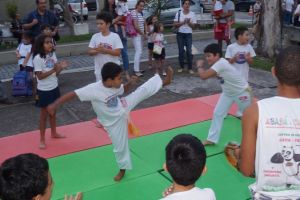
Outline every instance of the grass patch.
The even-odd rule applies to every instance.
[[[61,36],[59,41],[56,43],[60,44],[69,43],[77,42],[90,41],[91,38],[93,34],[84,34],[86,35],[82,35],[74,36],[76,35]]]
[[[252,24],[250,23],[251,24],[247,23],[234,23],[231,28],[235,29],[235,28],[243,26],[243,27],[252,28]]]
[[[267,58],[262,57],[258,56],[256,56],[253,60],[253,64],[250,66],[253,68],[259,69],[267,71],[271,71],[271,69],[274,65],[275,64],[274,61]]]

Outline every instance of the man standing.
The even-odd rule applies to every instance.
[[[33,36],[34,37],[38,36],[41,32],[40,27],[45,24],[49,24],[51,26],[52,30],[52,36],[53,38],[56,34],[57,36],[59,22],[57,18],[51,11],[46,9],[47,3],[47,1],[45,0],[36,0],[37,9],[28,14],[28,15],[24,21],[23,28],[26,30],[30,30]]]
[[[234,11],[235,7],[233,2],[230,0],[221,0],[223,12],[220,16],[216,17],[216,19],[219,19],[219,28],[214,30],[215,38],[218,42],[219,47],[222,49],[222,42],[224,39],[228,46],[231,42],[230,40],[231,28],[232,23],[233,25],[234,19]]]

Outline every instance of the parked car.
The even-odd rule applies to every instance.
[[[96,11],[97,9],[97,5],[96,0],[85,0],[88,10],[89,11]]]
[[[81,11],[81,7],[82,9],[82,11],[83,19],[86,20],[88,19],[88,11],[87,4],[85,0],[68,0],[68,3],[71,9],[79,13],[80,15]]]
[[[249,11],[251,5],[252,7],[255,4],[256,0],[238,0],[236,1],[235,2],[235,10],[238,11]]]
[[[200,2],[203,6],[204,10],[204,12],[211,12],[212,11],[214,6],[212,0],[200,0]]]
[[[181,8],[180,1],[178,0],[172,0],[168,1],[166,6],[165,7],[161,12],[159,19],[164,25],[165,26],[171,26],[173,25],[175,16],[179,9],[180,10]],[[202,9],[203,11],[203,6],[200,2],[199,0],[191,0],[190,12],[191,11],[192,11],[196,14],[201,14]],[[148,4],[147,3],[143,12],[145,18],[149,17],[150,16],[154,13],[154,8],[150,7],[152,6]]]

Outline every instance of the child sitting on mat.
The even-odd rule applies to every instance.
[[[62,104],[77,97],[82,101],[91,101],[92,105],[97,116],[98,121],[102,124],[111,139],[114,148],[113,151],[115,155],[118,166],[120,170],[118,174],[114,178],[115,181],[119,181],[124,177],[126,169],[131,169],[132,167],[128,142],[128,121],[129,113],[137,104],[155,94],[163,86],[170,84],[173,76],[173,71],[171,67],[168,68],[167,77],[163,81],[158,74],[155,75],[129,95],[120,99],[119,96],[128,91],[130,87],[136,82],[137,77],[133,76],[127,84],[123,85],[121,76],[122,68],[117,64],[111,62],[104,64],[104,65],[101,71],[102,81],[95,82],[77,90],[67,93],[52,104],[48,106],[48,111],[55,114],[55,110]]]
[[[206,152],[204,147],[200,140],[196,137],[190,134],[181,134],[174,137],[169,143],[166,148],[166,162],[163,166],[165,170],[169,172],[173,180],[173,185],[166,190],[163,195],[165,197],[161,200],[197,200],[201,199],[206,200],[215,200],[216,198],[214,193],[212,189],[206,188],[202,189],[195,187],[195,183],[206,170]]]

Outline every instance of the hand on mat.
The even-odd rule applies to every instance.
[[[65,196],[64,200],[82,200],[82,195],[83,197],[82,192],[78,192],[74,198],[71,194],[70,196],[65,195]]]
[[[224,152],[228,161],[233,167],[237,169],[238,168],[238,164],[239,156],[240,146],[236,143],[230,143],[226,145]]]
[[[173,193],[174,187],[172,184],[170,187],[166,188],[162,194],[163,197],[165,197]]]

